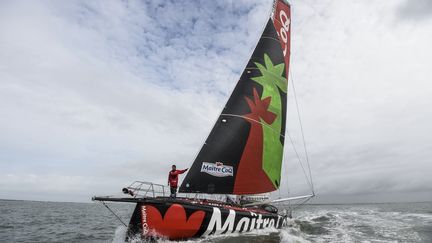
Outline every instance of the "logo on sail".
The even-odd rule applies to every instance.
[[[234,167],[225,165],[221,162],[211,163],[207,162],[203,162],[202,164],[201,171],[217,177],[222,177],[233,176],[233,168]]]

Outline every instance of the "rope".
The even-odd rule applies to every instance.
[[[105,202],[101,201],[101,203],[115,216],[126,228],[127,226],[117,214],[110,208],[108,206]]]

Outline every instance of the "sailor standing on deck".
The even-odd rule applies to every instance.
[[[168,180],[168,185],[170,186],[170,190],[171,194],[170,197],[172,198],[176,198],[176,194],[178,183],[178,175],[181,174],[182,174],[188,170],[189,169],[180,170],[176,170],[176,165],[172,165],[172,169],[169,173]]]

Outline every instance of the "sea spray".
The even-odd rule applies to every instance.
[[[125,226],[121,226],[117,227],[114,234],[114,239],[113,237],[112,243],[123,243],[125,242],[127,229]]]

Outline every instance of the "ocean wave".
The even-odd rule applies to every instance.
[[[334,243],[343,242],[432,242],[432,215],[428,211],[418,212],[407,209],[401,210],[385,205],[355,205],[345,206],[332,205],[328,206],[313,206],[307,207],[297,212],[294,219],[288,221],[288,227],[279,230],[273,229],[254,230],[250,232],[211,236],[182,242],[188,242],[192,243],[201,242],[268,242],[301,243],[315,242],[319,243],[330,242]],[[126,232],[126,227],[117,227],[113,243],[123,243]],[[166,240],[158,240],[162,243],[171,242]]]

